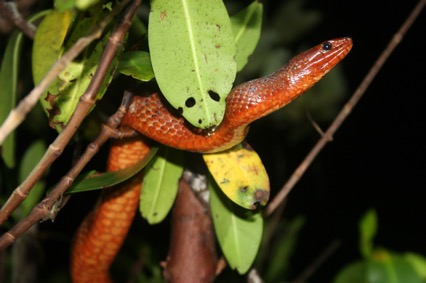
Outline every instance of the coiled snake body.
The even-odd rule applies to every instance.
[[[134,97],[131,105],[122,122],[122,126],[130,127],[147,137],[169,146],[184,150],[205,153],[223,151],[239,143],[245,138],[250,123],[286,105],[310,88],[317,82],[348,54],[352,47],[352,40],[348,38],[341,38],[324,42],[296,56],[286,65],[271,75],[244,83],[234,88],[226,99],[226,111],[223,121],[212,134],[206,135],[192,129],[187,124],[184,119],[169,112],[162,102],[159,94],[155,94],[145,97]],[[136,208],[139,202],[140,184],[140,175],[118,188],[112,188],[104,191],[101,199],[93,211],[84,221],[77,232],[72,250],[71,265],[71,271],[73,282],[112,282],[109,277],[108,270],[127,233],[135,214]],[[149,151],[148,146],[138,138],[124,141],[120,141],[112,147],[108,161],[108,170],[112,171],[129,166],[135,163]]]

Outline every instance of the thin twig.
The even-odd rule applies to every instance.
[[[46,196],[31,212],[31,213],[18,223],[9,231],[4,234],[0,237],[0,250],[5,248],[12,244],[20,236],[36,223],[47,216],[53,219],[56,215],[58,211],[53,211],[53,215],[50,216],[53,207],[55,203],[72,184],[85,166],[96,154],[100,148],[108,139],[113,138],[118,139],[123,138],[123,134],[129,133],[131,132],[123,132],[117,129],[130,104],[130,93],[125,93],[122,103],[117,112],[109,118],[107,124],[103,125],[99,134],[94,141],[89,144],[81,157],[70,170],[55,186]]]
[[[272,214],[283,201],[319,153],[329,141],[331,141],[333,136],[343,122],[349,115],[368,87],[390,55],[400,42],[419,14],[425,5],[426,4],[426,0],[420,0],[398,31],[393,37],[386,48],[379,57],[352,96],[342,109],[333,122],[321,138],[293,173],[289,179],[284,185],[274,199],[269,204],[265,211],[265,215],[268,216]]]
[[[7,2],[4,0],[0,0],[0,14],[14,23],[14,25],[20,29],[25,35],[32,39],[33,39],[35,34],[36,28],[33,24],[25,20],[19,12],[14,2]]]
[[[7,201],[0,210],[0,224],[3,223],[16,208],[26,197],[34,185],[41,177],[43,173],[62,153],[63,150],[70,140],[87,114],[94,104],[96,95],[113,59],[118,48],[121,43],[123,38],[131,24],[131,20],[135,13],[137,8],[140,4],[140,0],[135,0],[126,11],[123,19],[113,31],[111,35],[110,40],[106,47],[100,60],[99,65],[86,91],[81,98],[70,120],[63,130],[55,140],[49,147],[47,151],[37,165],[31,172],[20,186],[17,187]]]

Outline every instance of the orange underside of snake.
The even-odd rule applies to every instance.
[[[133,128],[145,136],[167,145],[184,150],[199,152],[217,152],[231,147],[242,141],[247,133],[249,124],[253,121],[262,117],[286,105],[311,87],[339,62],[345,57],[352,47],[352,41],[348,38],[341,38],[323,43],[293,58],[286,66],[269,76],[248,82],[238,86],[229,94],[226,102],[227,107],[223,121],[213,135],[204,135],[192,130],[183,119],[175,116],[168,111],[157,93],[147,97],[135,97],[121,125]],[[85,219],[76,234],[72,248],[71,261],[71,274],[73,282],[77,283],[86,282],[111,282],[108,271],[125,238],[137,210],[141,186],[142,175],[140,174],[119,186],[104,190],[100,199],[95,208]],[[108,171],[113,171],[125,168],[135,163],[148,153],[149,147],[143,140],[135,138],[115,142],[111,148],[108,160]]]

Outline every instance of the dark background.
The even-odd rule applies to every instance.
[[[379,219],[379,231],[375,241],[379,245],[397,252],[412,251],[426,256],[424,220],[426,215],[425,198],[426,141],[424,122],[426,66],[426,11],[423,12],[411,28],[347,120],[334,136],[334,141],[327,145],[290,194],[283,214],[284,218],[292,219],[303,214],[306,221],[299,238],[288,276],[290,280],[304,272],[307,267],[331,242],[338,240],[341,244],[339,248],[314,274],[309,281],[314,282],[330,282],[339,270],[349,263],[361,258],[358,249],[358,220],[368,209],[373,208],[377,211]],[[348,57],[341,63],[347,86],[348,96],[342,102],[348,99],[415,5],[418,1],[339,1],[335,0],[325,1],[305,0],[304,9],[315,10],[321,13],[322,21],[290,46],[295,49],[299,46],[313,46],[324,40],[348,35],[353,38],[354,46]],[[272,194],[276,193],[318,139],[318,135],[311,135],[296,145],[285,140],[289,129],[279,130],[265,122],[253,124],[248,140],[263,159],[271,178]],[[47,237],[43,268],[47,274],[53,269],[66,271],[70,239],[82,217],[92,206],[97,196],[96,192],[74,197],[62,211],[55,223],[40,224],[42,230],[56,235]],[[166,252],[168,242],[168,234],[156,226],[149,228],[149,233]],[[265,23],[282,1],[264,1]],[[65,172],[70,163],[63,163],[51,170]],[[147,230],[146,223],[138,218],[136,226],[141,225]],[[306,119],[305,126],[312,128],[310,120]],[[270,149],[281,148],[277,153]],[[329,123],[320,125],[325,129]],[[276,166],[277,160],[281,160],[280,165]],[[161,254],[160,259],[164,260],[165,255]]]
[[[358,251],[358,221],[368,208],[375,208],[379,218],[379,230],[375,243],[397,252],[412,251],[426,255],[424,220],[426,215],[425,198],[426,141],[424,112],[426,91],[424,84],[426,74],[425,65],[426,14],[424,10],[419,18],[389,59],[356,108],[312,166],[290,194],[284,215],[290,217],[301,214],[307,217],[293,262],[292,278],[303,272],[308,265],[334,240],[339,239],[342,245],[321,267],[309,281],[314,282],[329,282],[341,267],[361,257]],[[418,1],[305,1],[307,9],[317,9],[323,13],[323,22],[307,36],[312,45],[333,37],[348,36],[353,38],[354,46],[350,54],[342,63],[349,90],[353,92]],[[315,138],[290,149],[281,155],[291,158],[281,178],[275,174],[277,190],[315,142]],[[259,131],[261,138],[249,135],[255,148],[271,139],[280,138],[280,133],[270,134]],[[274,12],[274,3],[265,1],[266,13]]]

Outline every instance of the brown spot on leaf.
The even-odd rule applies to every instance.
[[[162,11],[160,14],[160,19],[162,22],[167,15],[167,12],[166,11]]]
[[[50,127],[55,129],[58,126],[63,127],[63,124],[54,121],[55,116],[62,114],[60,109],[57,105],[57,100],[58,96],[50,93],[48,92],[46,96],[45,100],[50,106],[51,107],[46,109],[46,110],[48,114],[49,124]]]
[[[261,189],[256,189],[255,193],[254,194],[254,199],[262,205],[265,205],[269,199],[269,195],[270,195],[269,191]]]

